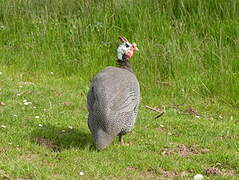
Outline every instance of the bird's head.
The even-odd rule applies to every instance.
[[[134,43],[131,44],[125,37],[121,36],[120,35],[119,40],[122,42],[117,49],[117,59],[120,61],[128,61],[133,55],[135,51],[138,51],[137,45]]]

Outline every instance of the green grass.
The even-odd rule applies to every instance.
[[[163,178],[190,179],[196,174],[201,173],[208,179],[238,179],[239,167],[239,57],[239,2],[234,0],[210,0],[206,1],[192,0],[170,0],[166,1],[142,0],[135,1],[127,0],[100,1],[88,0],[27,0],[23,1],[7,0],[0,0],[0,73],[0,156],[0,178],[11,179],[23,178],[36,179],[153,179]],[[141,90],[141,104],[135,130],[124,138],[130,146],[121,146],[116,142],[100,153],[95,150],[87,124],[86,94],[92,77],[104,67],[115,64],[115,50],[119,42],[117,38],[120,34],[137,43],[140,50],[131,60],[135,72],[140,82]],[[153,118],[158,114],[143,108],[146,105],[166,108],[166,113],[158,119]],[[199,118],[184,111],[190,108],[203,116]],[[217,167],[216,175],[206,173],[206,168]],[[24,106],[24,100],[32,103]],[[180,177],[184,171],[186,176]],[[82,177],[79,172],[85,172]],[[180,105],[177,109],[173,105]],[[181,153],[188,153],[185,157]]]

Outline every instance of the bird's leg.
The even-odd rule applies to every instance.
[[[122,146],[124,144],[123,140],[123,136],[121,135],[119,135],[119,142]]]

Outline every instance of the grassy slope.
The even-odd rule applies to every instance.
[[[224,176],[208,176],[212,179],[227,179],[230,174],[235,178],[239,171],[238,118],[239,92],[238,31],[239,3],[235,1],[181,1],[124,1],[108,1],[100,2],[77,0],[28,1],[0,0],[0,71],[4,73],[0,77],[0,101],[6,103],[0,107],[0,126],[5,124],[6,128],[0,128],[0,176],[24,178],[59,179],[79,178],[79,173],[83,170],[85,178],[114,178],[156,178],[162,175],[164,170],[170,175],[186,171],[188,179],[197,173],[205,174],[205,169],[214,166],[224,171]],[[92,147],[92,141],[86,124],[87,114],[85,103],[85,98],[90,80],[96,72],[106,66],[114,64],[115,52],[118,42],[117,37],[120,33],[137,43],[141,51],[131,60],[141,84],[142,94],[142,101],[139,115],[135,130],[132,134],[128,135],[125,140],[131,145],[120,147],[117,144],[98,154]],[[158,106],[178,104],[183,104],[180,108],[184,110],[191,107],[205,116],[199,119],[192,115],[177,114],[178,110],[166,107],[167,113],[155,121],[155,113],[144,109],[144,105]],[[188,147],[192,146],[199,151],[207,148],[209,152],[183,157],[172,151],[182,144]],[[24,98],[33,103],[29,105],[23,105]],[[161,155],[165,149],[171,155]],[[28,85],[20,82],[30,82],[35,83]]]

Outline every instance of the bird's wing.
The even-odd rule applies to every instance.
[[[109,67],[110,68],[107,68],[96,76],[93,80],[92,85],[92,90],[91,94],[93,94],[93,96],[88,98],[94,100],[94,104],[96,107],[98,109],[110,108],[113,111],[122,112],[126,112],[133,111],[138,104],[139,102],[139,98],[140,90],[138,81],[135,76],[131,73],[127,71],[122,69]]]
[[[134,81],[126,84],[123,84],[121,88],[120,87],[118,91],[116,91],[114,96],[112,99],[112,104],[110,108],[112,111],[123,112],[130,112],[134,110],[138,104],[139,102],[139,86],[138,81]]]

